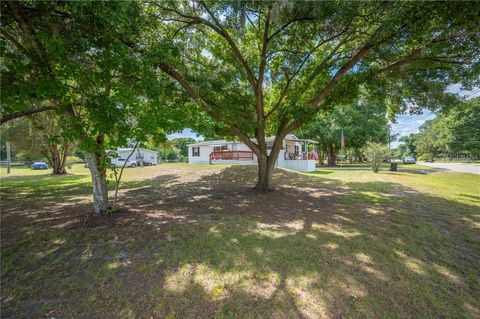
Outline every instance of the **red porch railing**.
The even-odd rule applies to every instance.
[[[210,158],[210,162],[213,160],[253,160],[253,152],[251,151],[213,151],[215,152],[210,153],[209,158]]]

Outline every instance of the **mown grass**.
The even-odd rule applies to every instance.
[[[478,175],[436,172],[421,175],[414,172],[382,172],[375,174],[367,170],[321,170],[314,174],[275,173],[276,192],[258,196],[249,190],[255,175],[254,167],[219,167],[169,164],[151,168],[127,170],[121,206],[135,210],[139,217],[129,222],[107,226],[66,228],[37,219],[53,218],[79,205],[76,197],[89,195],[89,176],[83,167],[74,167],[70,176],[52,177],[47,174],[1,177],[1,195],[9,201],[2,201],[2,248],[1,252],[2,300],[2,317],[109,318],[268,318],[473,318],[480,316],[480,186]],[[39,212],[31,208],[33,195],[41,213],[35,220],[28,217]],[[55,196],[72,205],[66,210],[53,200]]]

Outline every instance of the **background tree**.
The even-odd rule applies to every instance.
[[[446,158],[455,157],[470,157],[474,158],[480,156],[480,118],[478,114],[480,114],[480,97],[460,104],[447,112],[439,113],[437,117],[424,123],[420,128],[419,133],[412,135],[415,140],[416,152],[420,159],[425,159],[442,157]]]
[[[2,135],[2,143],[4,143],[8,140],[10,142],[12,157],[14,157],[18,160],[30,161],[43,160],[44,158],[42,149],[43,139],[43,135],[32,131],[31,123],[26,119],[21,119],[11,122],[6,125],[2,125],[1,129]],[[5,156],[1,158],[5,161]]]
[[[25,118],[18,119],[9,123],[3,127],[2,134],[4,138],[8,137],[13,149],[17,155],[17,159],[29,161],[42,160],[47,160],[52,168],[52,174],[58,175],[67,173],[65,166],[66,166],[67,157],[71,154],[72,147],[72,143],[63,137],[61,128],[54,119],[46,114],[42,114],[38,113]]]
[[[319,150],[327,154],[329,166],[335,166],[337,155],[341,147],[340,142],[342,131],[345,139],[345,146],[355,154],[357,158],[361,158],[361,150],[368,141],[387,143],[388,139],[388,131],[385,104],[376,102],[359,101],[357,102],[341,105],[328,112],[321,113],[317,116],[316,120],[308,124],[299,134],[300,136],[318,141],[319,143]]]
[[[416,138],[417,138],[416,134],[412,133],[409,135],[400,137],[399,141],[404,143],[405,147],[401,147],[402,150],[404,150],[402,156],[410,156],[417,157],[416,147]]]
[[[414,134],[415,144],[415,154],[421,159],[432,158],[436,158],[440,153],[440,148],[442,143],[440,142],[441,138],[439,134],[443,133],[439,129],[439,125],[436,125],[438,121],[430,120],[424,123],[420,128],[420,133]]]
[[[383,161],[388,154],[389,151],[387,146],[381,143],[367,142],[364,148],[363,147],[363,152],[368,159],[371,163],[372,171],[376,173],[377,171],[378,173],[380,163]]]
[[[42,135],[42,142],[36,147],[41,147],[43,156],[47,159],[52,168],[52,174],[56,175],[67,174],[66,167],[67,157],[71,154],[73,142],[64,137],[64,133],[59,124],[57,118],[48,114],[48,112],[44,112],[33,115],[29,117],[32,127],[30,131],[34,134]]]
[[[188,145],[191,144],[196,143],[196,140],[192,138],[191,138],[179,137],[181,138],[176,138],[172,140],[172,142],[177,149],[179,150],[180,154],[183,158],[184,159],[188,159]]]
[[[458,108],[454,110],[448,116],[446,121],[450,123],[452,127],[453,140],[451,142],[452,149],[459,150],[468,156],[474,158],[480,158],[480,97],[478,97],[465,102]]]
[[[328,110],[357,98],[359,87],[378,100],[387,100],[391,114],[401,110],[410,104],[431,108],[447,107],[455,100],[455,96],[445,93],[447,85],[456,82],[471,86],[478,82],[479,59],[478,2],[352,2],[218,1],[214,2],[194,1],[163,1],[149,4],[147,11],[161,21],[152,32],[152,42],[156,41],[160,68],[176,82],[183,93],[187,93],[198,104],[192,111],[200,110],[216,123],[217,133],[226,136],[235,136],[250,147],[258,158],[258,178],[256,189],[265,191],[271,188],[271,175],[285,136],[300,127],[322,110]],[[265,135],[276,135],[271,151],[267,153]]]

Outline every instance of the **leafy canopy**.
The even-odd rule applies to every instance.
[[[434,109],[447,108],[455,102],[457,96],[446,92],[447,84],[462,83],[466,88],[479,84],[479,65],[478,2],[416,2],[326,1],[322,2],[276,1],[267,2],[253,1],[162,1],[148,4],[148,12],[159,20],[155,33],[161,69],[177,82],[179,91],[185,92],[199,104],[197,110],[202,110],[223,134],[235,135],[250,145],[256,153],[267,152],[262,142],[266,134],[285,135],[313,117],[320,110],[327,110],[352,101],[358,97],[360,89],[374,99],[387,101],[390,113],[402,111],[412,104],[411,111],[420,106]],[[248,143],[251,136],[256,137],[257,143]]]
[[[340,105],[331,111],[319,114],[314,121],[310,123],[303,129],[299,135],[303,137],[313,139],[319,142],[319,148],[324,149],[331,147],[337,150],[341,148],[340,141],[342,130],[344,137],[346,147],[360,150],[368,141],[388,143],[388,131],[386,113],[386,107],[384,103],[364,101],[357,102]]]
[[[130,139],[145,140],[146,134],[161,135],[170,129],[179,128],[178,119],[185,115],[185,111],[173,112],[179,109],[173,107],[176,98],[166,99],[170,88],[162,83],[148,54],[137,49],[136,45],[144,36],[143,30],[148,22],[141,4],[136,2],[2,2],[2,78],[2,120],[52,109],[62,120],[64,135],[70,139],[79,140],[82,148],[89,151],[95,151],[98,134],[105,135],[106,141],[111,147],[127,145]]]

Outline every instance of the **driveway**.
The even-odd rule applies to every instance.
[[[471,173],[480,175],[480,164],[472,163],[429,163],[423,162],[420,164],[427,166],[444,169],[455,172]]]

